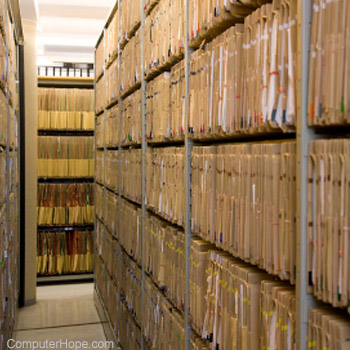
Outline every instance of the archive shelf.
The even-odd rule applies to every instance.
[[[299,166],[302,175],[299,183],[298,192],[301,201],[300,216],[302,223],[300,234],[301,238],[308,242],[307,247],[301,246],[300,254],[301,266],[301,281],[299,289],[301,308],[299,318],[304,321],[309,316],[310,330],[315,329],[315,321],[317,317],[326,317],[324,309],[331,313],[334,318],[338,314],[338,321],[347,324],[349,320],[349,315],[340,311],[346,308],[349,314],[350,310],[348,303],[344,301],[344,294],[348,293],[344,284],[347,277],[342,273],[348,268],[342,263],[349,258],[345,252],[347,245],[343,240],[344,232],[347,228],[342,225],[335,231],[335,226],[338,219],[338,210],[341,217],[349,215],[344,212],[343,206],[348,200],[348,192],[344,188],[346,176],[337,176],[344,171],[347,163],[346,157],[349,140],[348,108],[345,107],[348,94],[345,82],[346,58],[338,51],[331,51],[342,61],[325,61],[331,55],[327,49],[323,58],[318,58],[325,48],[323,42],[316,51],[315,42],[320,40],[319,36],[321,32],[322,38],[329,38],[335,28],[323,26],[332,14],[328,4],[302,2],[303,20],[302,24],[306,34],[298,43],[302,55],[301,74],[305,74],[309,79],[303,79],[299,82],[302,120],[298,125],[298,134],[301,138],[299,149],[301,160]],[[315,207],[321,202],[329,205],[327,198],[331,198],[331,209],[338,208],[327,215],[330,224],[329,229],[324,231],[324,236],[320,236],[323,224],[318,224],[315,218],[324,212],[323,203],[320,211]],[[318,341],[309,329],[307,333],[309,346],[327,346],[323,341]],[[341,19],[337,26],[338,34],[343,38],[349,25]],[[349,10],[349,3],[342,1],[335,7],[340,14]],[[328,190],[328,183],[339,183],[340,192]],[[319,96],[319,92],[314,92],[321,87],[328,90],[324,95],[320,96],[318,105],[314,96]],[[334,258],[320,253],[325,245]],[[314,32],[314,23],[319,23],[321,29],[319,33]],[[307,315],[305,309],[308,305],[314,307],[311,314]],[[327,185],[326,192],[317,197],[316,191],[322,190]],[[320,263],[333,268],[333,272],[324,269]],[[332,275],[338,275],[337,281],[329,281]],[[325,72],[335,72],[328,80]],[[316,184],[316,175],[320,178],[321,187]],[[317,18],[320,12],[325,14],[324,19]],[[328,282],[326,286],[319,283],[320,279]],[[314,84],[322,75],[322,83]],[[322,163],[328,159],[332,159],[330,163]],[[326,101],[327,96],[331,96],[330,102]],[[314,262],[310,265],[310,256]],[[337,166],[340,158],[341,167]],[[329,326],[329,319],[324,322]],[[315,64],[316,59],[321,65]],[[308,209],[308,214],[302,211]],[[332,294],[328,291],[335,289]],[[322,179],[323,171],[326,175]],[[316,170],[320,164],[321,168]]]
[[[133,143],[131,142],[129,143],[123,143],[121,146],[123,150],[139,149],[141,148],[141,144],[137,143]],[[109,148],[108,149],[109,151]]]
[[[148,140],[147,143],[149,147],[158,148],[164,147],[179,146],[183,146],[185,143],[184,139],[180,139],[176,140],[175,138],[174,140],[168,139],[170,140],[158,141],[152,141]]]
[[[90,78],[50,77],[38,77],[38,87],[49,89],[75,89],[92,90],[94,79]],[[82,220],[82,224],[67,224],[67,223],[47,225],[46,223],[42,225],[38,224],[37,228],[39,240],[40,235],[50,235],[64,233],[67,238],[82,232],[91,232],[93,237],[94,226],[94,222],[84,224]],[[93,139],[95,130],[75,128],[66,128],[52,128],[38,129],[38,136],[43,138],[47,137],[68,140],[71,138],[89,138]],[[53,176],[38,176],[38,185],[57,186],[64,185],[69,186],[74,185],[78,185],[94,186],[94,176],[81,176],[81,171],[79,176],[55,176],[60,174]],[[75,280],[86,279],[90,280],[93,278],[92,271],[71,274],[46,271],[42,273],[38,273],[37,278],[37,283],[54,283]],[[51,236],[46,239],[54,241],[54,237]],[[87,233],[86,239],[89,240],[89,234]],[[63,244],[68,245],[68,241]],[[80,116],[82,119],[82,110]],[[91,268],[86,266],[87,269]]]
[[[172,220],[168,218],[164,215],[164,216],[160,213],[155,210],[157,209],[150,207],[152,206],[146,205],[146,209],[150,214],[151,212],[154,216],[158,217],[164,221],[169,223],[171,225],[183,230],[184,228],[184,226],[178,224]]]
[[[154,287],[159,290],[159,292],[162,296],[165,300],[166,299],[171,307],[172,308],[178,312],[183,316],[184,314],[184,310],[175,305],[173,300],[170,299],[165,293],[163,289],[161,289],[154,279],[152,273],[145,272],[146,276]],[[109,232],[107,228],[105,228],[107,231],[111,236],[110,238],[120,244],[122,252],[126,255],[128,260],[129,259],[135,263],[138,268],[141,269],[141,266],[137,260],[125,249],[123,245],[121,245],[116,237]],[[138,326],[139,327],[141,327],[140,322],[135,316],[132,312],[132,318]],[[107,268],[107,272],[115,284],[116,282],[113,275],[112,277]],[[124,303],[126,302],[123,297],[121,302]],[[195,334],[199,337],[198,333],[193,333]],[[103,260],[102,256],[100,258]],[[126,304],[124,306],[128,307]],[[195,332],[195,330],[192,331]]]
[[[102,326],[108,340],[112,340],[116,345],[118,343],[117,338],[113,330],[110,325],[111,325],[108,314],[103,303],[100,293],[97,287],[95,285],[94,292],[94,299],[97,310],[102,324]],[[119,346],[117,349],[121,349]]]
[[[122,198],[127,201],[131,203],[132,204],[136,205],[137,206],[141,206],[141,203],[137,201],[131,199],[126,196],[122,195],[121,194],[121,198]]]
[[[71,231],[78,230],[78,231],[82,230],[89,229],[93,230],[94,226],[93,224],[87,224],[85,225],[68,225],[56,226],[51,225],[47,226],[43,225],[38,226],[38,232],[49,231],[53,232],[58,231]]]
[[[120,48],[123,49],[126,45],[130,39],[131,38],[133,37],[136,32],[139,28],[141,24],[141,22],[138,22],[134,24],[134,25],[130,30],[127,35],[127,38],[124,38],[120,43]]]
[[[125,91],[123,92],[122,90],[121,94],[121,98],[124,99],[129,96],[134,92],[140,88],[141,87],[141,83],[139,82],[129,88]]]
[[[100,110],[102,111],[98,111],[96,114],[96,118],[97,117],[103,114],[104,112],[104,110]]]
[[[51,232],[66,231],[64,232],[78,231],[89,230],[93,231],[94,225],[90,223],[86,223],[88,224],[64,224],[58,225],[60,224],[51,225],[41,224],[43,225],[38,225],[37,228],[38,232],[45,232],[43,231]]]
[[[106,108],[107,110],[110,109],[111,109],[118,104],[118,99],[115,100],[108,104]]]
[[[189,25],[189,1],[185,0],[185,19],[184,52],[174,56],[159,66],[154,66],[148,71],[145,66],[145,20],[158,2],[154,1],[150,7],[145,7],[145,0],[140,0],[141,14],[141,22],[139,30],[141,31],[141,80],[126,91],[120,91],[121,81],[121,57],[126,46],[124,42],[119,41],[117,51],[118,67],[118,99],[113,101],[113,106],[118,103],[119,133],[119,140],[118,147],[104,147],[99,150],[118,150],[119,161],[118,184],[121,184],[121,156],[125,146],[121,144],[120,138],[121,112],[121,101],[141,86],[142,96],[142,198],[141,202],[142,216],[141,236],[142,248],[142,262],[145,254],[145,226],[146,214],[152,214],[171,224],[171,221],[158,214],[145,203],[145,155],[147,149],[184,145],[185,153],[185,193],[186,213],[184,226],[179,229],[184,229],[186,265],[186,297],[183,315],[183,322],[185,334],[185,341],[182,349],[190,349],[191,333],[189,306],[190,282],[190,252],[191,242],[199,233],[191,229],[192,186],[191,181],[191,153],[194,146],[217,146],[229,144],[247,143],[268,141],[272,143],[280,141],[295,141],[297,150],[296,159],[296,235],[296,267],[294,272],[295,276],[296,311],[296,327],[295,332],[296,346],[298,350],[306,350],[309,346],[307,339],[307,332],[309,309],[318,305],[322,305],[309,291],[310,284],[308,278],[308,262],[309,254],[307,250],[308,234],[308,213],[309,207],[307,199],[309,143],[321,137],[332,137],[336,132],[337,136],[349,137],[349,131],[348,126],[326,127],[311,127],[307,126],[308,114],[308,84],[310,37],[310,24],[312,17],[312,2],[304,0],[297,0],[297,33],[296,82],[296,101],[297,115],[295,126],[281,130],[264,126],[256,128],[252,131],[248,128],[246,132],[237,132],[226,134],[220,132],[209,135],[194,134],[193,130],[189,129],[190,101],[191,54],[196,50],[201,50],[203,45],[209,43],[234,24],[241,21],[246,15],[242,15],[240,20],[223,18],[220,22],[200,31],[198,37],[193,37]],[[178,62],[184,63],[185,89],[184,104],[185,126],[183,139],[154,141],[146,138],[146,85],[164,71],[168,71]],[[144,264],[141,264],[141,294],[142,310],[145,304],[144,290],[146,278],[151,277],[147,275]],[[120,231],[120,221],[119,219],[116,237],[119,249],[116,259],[119,268],[121,261],[121,252],[125,249],[117,238]],[[124,196],[117,191],[113,191],[118,197],[118,217],[121,217],[120,204]],[[148,348],[144,338],[141,334],[140,349]],[[140,316],[139,323],[142,329],[146,321]],[[97,115],[105,115],[111,104]],[[105,74],[109,64],[104,64],[103,69]],[[118,26],[120,26],[120,15],[118,11]],[[119,269],[116,273],[116,278],[120,277]],[[242,10],[242,4],[235,4]],[[220,251],[225,252],[219,247],[215,247]],[[119,314],[120,307],[118,303],[117,308]],[[101,41],[96,44],[97,49]],[[270,274],[273,279],[276,277]]]
[[[145,79],[146,81],[150,81],[154,79],[164,72],[169,72],[173,66],[180,62],[180,61],[184,59],[184,55],[182,54],[175,57],[169,58],[169,59],[166,63],[162,64],[159,66],[152,67],[146,74]]]
[[[98,82],[103,76],[104,75],[102,71],[99,76],[100,77],[98,77],[96,82]]]
[[[93,86],[94,79],[92,78],[74,77],[38,77],[38,86],[41,87],[62,87],[60,88],[68,87],[66,88],[73,87],[88,88],[92,88]]]
[[[69,137],[70,136],[94,136],[94,131],[92,130],[53,130],[39,129],[38,132],[38,136],[65,136]]]
[[[94,183],[94,178],[92,177],[66,177],[62,178],[58,177],[39,177],[38,179],[38,183],[43,184],[47,183],[60,184],[66,184],[85,183]]]
[[[121,197],[122,198],[131,203],[138,206],[141,206],[141,203],[128,197],[129,196],[123,195],[121,192],[120,194],[117,187],[113,188],[105,184],[98,182],[95,183],[98,184],[104,188],[108,191],[118,196],[120,195]]]
[[[19,84],[18,80],[20,65],[18,58],[20,54],[20,47],[24,41],[20,15],[18,11],[19,5],[17,1],[4,0],[1,4],[1,17],[0,24],[2,39],[0,48],[2,60],[1,66],[0,121],[0,127],[1,133],[0,137],[1,149],[0,156],[2,177],[0,181],[1,185],[0,210],[0,229],[2,237],[0,257],[1,297],[2,301],[0,311],[2,321],[0,328],[0,348],[6,348],[7,341],[13,337],[15,321],[17,317],[19,296],[19,278],[20,268],[19,258],[20,254],[19,249],[20,234],[19,219],[19,206],[20,202],[19,183],[19,154],[18,149],[20,144],[19,133],[19,113],[22,108],[19,104]]]
[[[145,8],[145,14],[148,15],[149,15],[154,8],[159,2],[161,0],[153,0],[149,1],[150,3],[148,7],[146,5]]]
[[[38,285],[45,284],[55,284],[61,282],[65,282],[72,281],[70,282],[79,281],[85,281],[89,282],[93,281],[94,277],[94,275],[92,274],[86,273],[82,273],[78,274],[72,274],[74,275],[68,274],[61,275],[45,276],[38,276],[37,279],[37,283]]]

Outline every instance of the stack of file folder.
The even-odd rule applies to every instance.
[[[106,104],[108,105],[116,101],[118,97],[118,84],[119,80],[118,75],[118,60],[115,60],[108,68],[106,71],[106,75],[105,79],[106,83]]]
[[[105,44],[105,54],[104,61],[103,60],[102,62],[103,51],[102,49],[100,54],[100,52],[96,53],[96,56],[99,55],[99,60],[96,64],[96,66],[98,62],[98,68],[100,68],[103,64],[103,62],[108,65],[115,56],[116,56],[117,52],[117,44],[119,35],[118,30],[118,9],[117,11],[112,18],[105,31],[105,38],[104,36]],[[98,72],[101,73],[100,69],[98,69]]]
[[[77,231],[79,230],[67,231],[62,231],[39,231],[38,234],[37,249],[38,253],[37,258],[37,273],[40,275],[55,275],[93,272],[93,231]]]
[[[205,301],[206,308],[202,336],[210,341],[212,348],[222,347],[226,349],[287,349],[296,347],[296,341],[294,336],[295,328],[295,289],[287,285],[276,287],[271,281],[271,276],[225,253],[217,251],[209,251],[209,262],[206,272],[208,276]],[[267,304],[264,292],[269,287],[273,288],[267,294],[268,299],[272,296],[272,305]],[[259,348],[259,336],[267,339],[267,345],[264,341]],[[260,313],[264,318],[260,322]],[[204,267],[198,266],[198,270]]]
[[[115,150],[106,150],[104,154],[103,152],[101,155],[102,156],[105,154],[104,159],[105,168],[104,169],[104,178],[102,182],[105,185],[110,189],[114,190],[118,190],[118,184],[119,162],[119,151]]]
[[[6,175],[5,177],[4,175],[0,177],[0,206],[1,206],[5,203],[6,195]],[[1,174],[6,174],[6,150],[1,147],[0,148],[0,170]]]
[[[95,129],[96,143],[96,148],[103,148],[105,144],[104,125],[104,116],[103,114],[101,115],[96,117],[96,125]]]
[[[184,159],[185,151],[184,147],[171,147],[167,148],[147,148],[146,153],[146,202],[147,206],[158,214],[170,221],[180,226],[184,225],[185,215],[185,198],[184,169],[185,163]]]
[[[107,104],[107,94],[105,88],[106,83],[105,81],[106,77],[104,75],[96,84],[96,90],[95,88],[96,93],[95,110],[96,113],[99,113],[103,111]]]
[[[137,84],[141,82],[141,57],[140,53],[141,47],[141,31],[137,30],[134,36],[130,39],[126,45],[123,50],[123,54],[121,57],[121,66],[120,70],[121,78],[120,76],[121,82],[120,91],[122,95]]]
[[[296,142],[290,142],[230,144],[218,146],[194,147],[192,153],[192,231],[197,233],[205,240],[213,243],[218,247],[273,274],[278,276],[282,279],[295,280],[296,253],[295,221],[296,212]]]
[[[103,221],[104,221],[105,214],[104,211],[104,193],[105,193],[104,189],[101,185],[97,184],[96,185],[96,214],[99,219]]]
[[[171,92],[170,87],[172,87],[170,77],[171,77],[169,72],[165,72],[147,84],[146,107],[146,136],[149,141],[163,141],[166,137],[170,137],[170,122]]]
[[[107,110],[106,114],[106,118],[105,123],[99,128],[103,129],[103,133],[101,135],[102,138],[104,143],[101,145],[104,145],[108,147],[117,147],[119,143],[119,106],[117,105],[112,108]],[[104,118],[104,115],[99,118]]]
[[[37,222],[39,226],[53,225],[57,226],[93,224],[94,220],[94,184],[90,183],[66,184],[49,184],[38,184]]]
[[[208,38],[217,35],[218,31],[222,31],[223,28],[238,22],[248,15],[256,8],[267,2],[271,2],[268,0],[255,0],[233,1],[219,0],[215,2],[196,0],[191,1],[189,8],[190,45],[198,46],[203,38]],[[181,13],[185,13],[183,9]]]
[[[96,169],[95,176],[96,182],[101,183],[99,184],[104,183],[105,165],[104,167],[105,162],[104,151],[102,150],[96,150]],[[107,164],[107,159],[106,162]]]
[[[96,56],[95,71],[96,77],[100,77],[103,72],[104,60],[104,43],[105,39],[103,36],[102,39],[96,49],[95,58]]]
[[[38,88],[38,130],[94,130],[94,91],[91,89],[80,89],[44,88]]]
[[[308,338],[307,339],[309,348],[326,350],[324,349],[347,350],[350,345],[350,341],[349,337],[350,331],[349,315],[344,315],[341,311],[328,307],[324,307],[322,308],[317,308],[309,310]]]
[[[112,192],[108,191],[107,190],[105,194],[106,198],[105,201],[106,205],[105,206],[104,217],[103,217],[105,224],[108,229],[112,234],[116,235],[118,234],[117,230],[118,226],[118,195]]]
[[[121,116],[121,142],[123,146],[130,145],[141,144],[142,139],[141,134],[142,116],[141,112],[142,103],[142,99],[141,90],[139,89],[131,95],[122,101],[121,108],[122,115]]]
[[[350,253],[349,230],[350,202],[350,139],[336,139],[332,140],[319,140],[311,142],[309,146],[309,168],[308,209],[308,239],[309,285],[317,298],[331,304],[335,307],[350,307],[350,282],[349,263]]]
[[[140,4],[136,1],[123,1],[117,11],[120,11],[120,28],[119,39],[121,43],[124,40],[129,41],[130,35],[141,22],[141,17]]]
[[[122,195],[135,202],[141,203],[141,188],[142,180],[141,182],[142,170],[142,166],[141,162],[142,158],[142,154],[141,149],[130,149],[128,150],[122,150],[122,162],[121,166],[122,170],[121,179],[121,188],[117,190],[119,190]],[[113,173],[110,175],[113,176]]]
[[[5,96],[3,92],[0,89],[0,145],[6,146],[7,142],[7,122],[8,124],[7,115],[7,101]],[[0,41],[1,43],[1,38]]]
[[[331,1],[313,0],[313,9],[312,26],[310,47],[309,78],[309,91],[308,98],[309,102],[308,119],[309,125],[341,125],[350,123],[350,43],[349,39],[350,23],[349,17],[350,9],[350,3],[346,0]]]
[[[244,19],[244,24],[237,24],[218,36],[201,50],[197,50],[192,54],[191,63],[190,94],[190,113],[189,128],[196,138],[209,135],[218,137],[233,134],[237,132],[254,134],[259,132],[284,131],[293,130],[296,117],[296,46],[297,42],[296,7],[297,1],[281,0],[276,0],[271,4],[267,4],[261,7]]]
[[[184,6],[182,0],[162,0],[155,6],[150,15],[146,17],[145,26],[145,60],[144,65],[147,74],[156,70],[160,67],[164,66],[173,60],[181,58],[184,52],[184,33],[185,29]]]
[[[93,137],[82,137],[78,136],[74,137],[58,136],[38,136],[38,178],[47,178],[51,177],[56,178],[94,177],[94,141]]]

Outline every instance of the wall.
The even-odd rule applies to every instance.
[[[36,45],[36,22],[27,19],[23,20],[24,40],[24,78],[25,100],[25,190],[25,257],[20,257],[25,259],[24,290],[24,305],[27,306],[36,303],[36,253],[37,231],[37,215],[36,211],[37,205],[37,86]]]

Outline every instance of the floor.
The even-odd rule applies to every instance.
[[[103,329],[93,301],[93,292],[94,288],[92,283],[82,283],[76,284],[48,286],[41,286],[37,288],[37,303],[32,306],[20,309],[14,336],[15,340],[20,342],[25,341],[37,341],[40,345],[47,341],[60,341],[59,345],[54,349],[71,349],[73,343],[77,349],[80,343],[85,342],[89,345],[88,349],[93,348],[108,350],[107,344],[103,344],[105,340]],[[92,342],[102,342],[97,344]]]

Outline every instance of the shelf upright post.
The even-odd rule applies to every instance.
[[[185,270],[185,314],[185,349],[188,350],[190,349],[191,328],[190,319],[190,259],[191,237],[191,154],[193,146],[193,141],[189,138],[190,134],[189,125],[189,97],[190,75],[190,60],[191,50],[189,46],[189,0],[184,0],[185,16],[185,127],[185,201],[185,265],[186,263]]]
[[[14,145],[12,150],[13,158],[13,166],[12,183],[14,187],[14,202],[15,208],[14,215],[16,222],[16,231],[14,237],[15,239],[14,256],[16,260],[16,266],[19,266],[19,218],[18,214],[19,210],[19,205],[18,186],[16,182],[19,167],[18,146],[18,136],[17,132],[18,118],[18,111],[16,111],[15,99],[13,97],[13,105],[12,110],[14,123],[13,124]],[[16,308],[18,304],[19,288],[19,272],[16,279],[13,279],[13,283],[16,282],[15,291]],[[17,77],[13,73],[13,78],[15,82],[15,90],[18,94],[19,89]],[[15,48],[17,51],[17,42]],[[18,67],[17,62],[16,63],[16,67]]]
[[[5,279],[6,300],[5,309],[5,343],[6,345],[10,334],[9,323],[10,319],[9,310],[9,292],[10,284],[9,286],[10,270],[9,257],[10,227],[10,165],[11,161],[10,156],[10,148],[9,144],[10,134],[10,118],[9,91],[8,87],[9,77],[9,56],[8,27],[9,25],[7,12],[9,8],[8,0],[5,0],[5,47],[6,59],[7,63],[5,66],[6,85],[7,89],[6,88],[7,118],[7,126],[6,135],[7,139],[6,146],[6,226],[5,248],[4,255],[4,266],[6,270]]]
[[[310,27],[312,16],[312,5],[310,0],[298,0],[298,41],[297,46],[298,50],[297,65],[297,104],[298,108],[297,113],[297,198],[297,247],[296,294],[296,313],[297,317],[296,324],[297,348],[303,350],[307,350],[307,338],[308,316],[309,308],[317,305],[314,296],[308,293],[308,287],[309,283],[307,271],[307,242],[308,238],[307,233],[308,220],[307,216],[308,210],[307,186],[308,180],[308,152],[309,142],[316,138],[315,132],[307,126],[307,106],[309,66]]]
[[[141,14],[141,82],[142,104],[142,149],[142,175],[141,192],[142,190],[141,199],[142,210],[141,227],[141,267],[142,271],[141,286],[141,349],[144,350],[145,348],[145,341],[143,335],[144,326],[145,318],[144,320],[145,285],[145,266],[144,262],[145,248],[145,234],[146,212],[146,208],[145,195],[146,191],[145,186],[146,183],[145,178],[146,175],[145,170],[145,161],[147,144],[146,141],[146,86],[144,66],[145,52],[144,48],[145,46],[145,0],[140,0]]]
[[[15,179],[20,177],[20,171],[21,167],[20,162],[20,142],[21,144],[20,135],[20,108],[21,110],[20,101],[20,93],[21,95],[20,86],[20,77],[19,79],[20,71],[20,51],[18,42],[16,42],[16,54],[17,58],[16,65],[17,70],[16,83],[16,88],[18,99],[18,105],[14,107],[17,108],[16,119],[15,133],[16,137],[16,175]],[[21,184],[17,183],[16,190],[16,201],[17,208],[16,212],[17,224],[17,248],[16,252],[17,262],[17,274],[18,272],[17,281],[17,299],[19,304],[21,281],[21,263],[20,246],[21,242],[20,233],[21,226],[20,225],[20,185]]]
[[[95,61],[94,68],[95,66],[94,73],[94,115],[95,113],[94,122],[94,172],[95,176],[94,185],[94,197],[95,201],[94,210],[94,225],[93,236],[94,258],[93,263],[94,279],[94,283],[95,289],[97,285],[96,274],[96,261],[98,253],[97,248],[96,241],[97,243],[97,217],[96,202],[97,186],[96,182],[97,164],[97,142],[96,133],[97,128],[96,105],[96,90],[97,92],[96,84],[97,80],[96,59],[96,48],[98,47],[95,47],[94,52],[94,63]]]
[[[106,80],[106,63],[105,59],[106,55],[106,28],[104,28],[103,31],[103,77],[99,79],[104,79],[104,87],[103,85],[104,93],[104,98],[106,95],[106,89],[107,85]],[[106,196],[107,191],[105,185],[103,188],[103,218],[104,222],[103,229],[103,238],[104,240],[107,234],[107,230],[105,225],[106,211],[106,203],[107,203],[106,199],[107,195]],[[103,115],[103,129],[105,132],[106,124],[106,106],[104,106]],[[106,144],[104,141],[103,146],[103,163],[105,163],[106,157]],[[104,267],[103,273],[104,287],[106,284],[106,270]],[[105,184],[105,168],[104,166],[102,175],[103,179],[103,184]],[[107,100],[105,99],[104,103]],[[96,135],[96,130],[95,133]]]
[[[120,238],[121,223],[121,206],[122,202],[121,193],[121,185],[122,159],[121,136],[121,128],[122,110],[121,85],[121,54],[122,54],[120,46],[120,6],[121,0],[117,0],[118,32],[117,44],[118,60],[118,218],[117,227],[118,249],[118,258],[117,285],[118,289],[117,312],[117,319],[120,323],[121,297],[121,290],[120,286],[121,276],[121,265],[122,261],[121,256],[121,246],[119,238]],[[119,333],[118,335],[118,342],[119,340]]]

